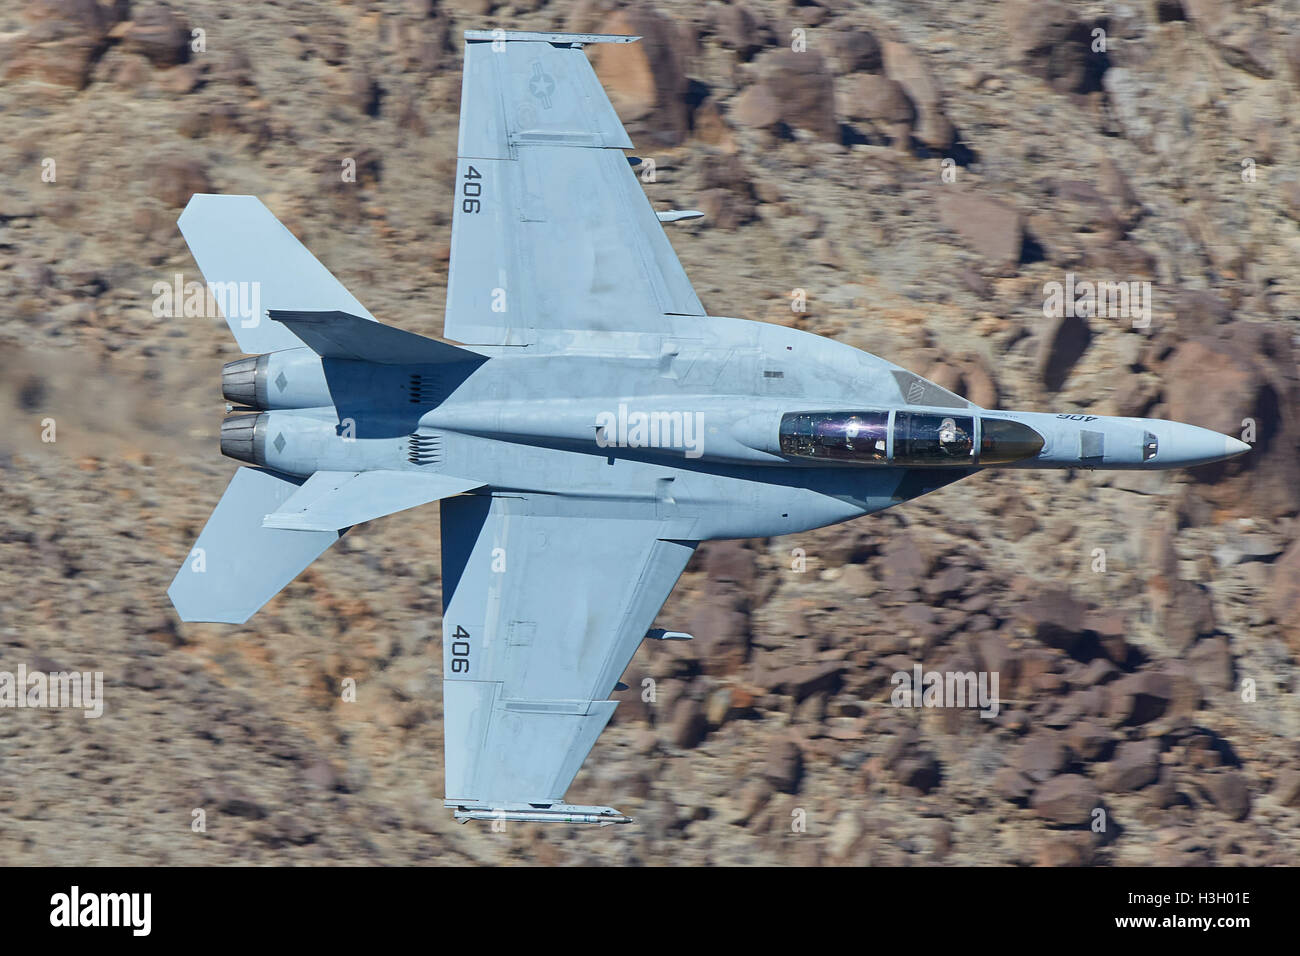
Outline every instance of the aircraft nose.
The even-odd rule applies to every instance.
[[[1234,457],[1250,450],[1250,445],[1235,438],[1204,428],[1183,424],[1177,424],[1160,440],[1159,459],[1166,465],[1188,466],[1208,463]]]
[[[1225,450],[1225,457],[1235,457],[1249,451],[1251,447],[1248,443],[1230,436],[1224,436]]]

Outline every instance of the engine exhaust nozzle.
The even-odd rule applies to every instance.
[[[243,358],[223,365],[221,380],[223,397],[232,403],[254,408],[265,408],[267,397],[266,382],[268,362],[268,355],[262,355]]]
[[[234,415],[222,421],[220,444],[222,455],[251,464],[265,464],[265,440],[268,416],[264,413]]]

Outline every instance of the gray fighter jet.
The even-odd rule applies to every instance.
[[[1248,450],[1239,440],[1189,425],[1156,420],[984,409],[884,359],[815,335],[766,323],[706,315],[660,225],[692,213],[654,212],[624,151],[632,146],[582,50],[586,44],[631,42],[636,36],[467,32],[444,335],[457,345],[382,325],[252,196],[194,195],[178,223],[246,358],[224,366],[223,395],[242,409],[221,424],[221,451],[243,462],[168,591],[183,620],[243,623],[354,524],[441,501],[445,798],[458,818],[608,823],[628,820],[611,807],[566,805],[565,792],[617,705],[609,697],[643,639],[689,639],[689,635],[649,628],[699,541],[797,533],[887,509],[988,467],[1164,469],[1216,461]]]

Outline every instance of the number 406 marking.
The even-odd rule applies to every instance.
[[[482,193],[482,174],[469,164],[462,185],[462,211],[466,213],[478,213],[481,209],[480,197]]]
[[[451,646],[452,659],[451,664],[452,672],[458,674],[468,674],[470,669],[470,646],[469,639],[471,635],[463,627],[458,625],[453,635],[455,639]]]

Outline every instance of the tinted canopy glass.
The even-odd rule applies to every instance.
[[[906,465],[944,465],[961,466],[973,463],[974,435],[974,418],[969,416],[899,411],[895,419],[894,463]]]
[[[858,411],[854,412],[824,412],[788,413],[783,416],[780,427],[780,446],[782,454],[795,457],[848,461],[886,463],[887,457],[888,411]]]
[[[1035,456],[1043,449],[1044,439],[1035,430],[1019,422],[1004,419],[981,418],[980,464],[995,464],[1010,463]]]

